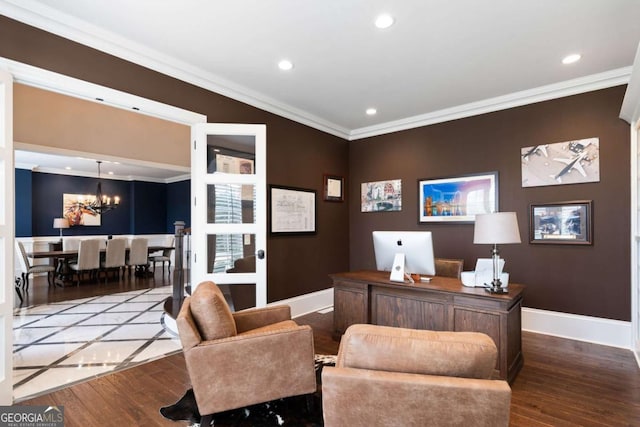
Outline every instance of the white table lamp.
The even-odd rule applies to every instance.
[[[480,214],[476,215],[475,219],[474,238],[474,244],[492,244],[493,274],[493,282],[489,285],[485,284],[487,291],[493,293],[505,293],[509,291],[503,287],[499,276],[499,258],[498,244],[506,244],[521,243],[520,235],[517,220],[517,216],[515,212],[497,212],[499,213]]]
[[[70,225],[68,219],[64,218],[54,218],[53,224],[53,228],[55,229],[59,229],[60,231],[60,238],[62,241],[62,229],[65,229],[70,227]]]

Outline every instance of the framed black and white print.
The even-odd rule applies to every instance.
[[[539,244],[562,244],[589,245],[593,243],[592,204],[591,200],[533,204],[530,205],[530,243]]]

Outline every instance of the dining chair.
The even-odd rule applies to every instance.
[[[148,269],[149,260],[148,259],[148,240],[145,238],[133,238],[130,242],[130,249],[128,258],[126,263],[129,268],[129,276],[131,273],[131,267],[135,267],[136,273],[140,272],[142,273]]]
[[[22,272],[22,278],[24,286],[23,289],[28,292],[29,284],[29,275],[37,273],[47,273],[47,278],[50,287],[53,283],[53,278],[55,270],[55,267],[51,265],[32,265],[29,260],[27,253],[22,242],[16,240],[16,245],[18,252],[20,256],[18,258],[21,266]]]
[[[119,279],[121,269],[126,266],[125,260],[126,256],[126,246],[127,240],[122,238],[110,239],[106,246],[106,252],[104,261],[101,261],[101,270],[104,270],[105,274],[105,283],[107,282],[109,270],[114,271],[115,277]]]
[[[79,286],[82,274],[89,271],[90,274],[96,274],[100,266],[100,239],[84,239],[80,241],[78,251],[78,257],[77,262],[69,264],[70,269],[77,274],[77,286]]]
[[[175,240],[175,236],[170,236],[172,237],[167,238],[164,245],[171,248],[164,249],[161,254],[158,254],[149,256],[149,260],[153,267],[153,272],[155,275],[155,265],[158,261],[162,263],[162,272],[164,276],[164,265],[166,261],[168,264],[167,271],[168,275],[170,274],[171,262],[171,253],[172,253]]]

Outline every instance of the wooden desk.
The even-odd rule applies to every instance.
[[[330,275],[334,286],[334,339],[339,339],[349,325],[363,323],[417,329],[483,332],[490,336],[496,344],[498,351],[498,359],[496,365],[496,377],[512,382],[523,365],[521,342],[521,308],[524,286],[516,284],[509,284],[509,294],[490,294],[482,288],[465,288],[457,278],[435,277],[430,282],[410,283],[390,282],[388,272],[370,271],[358,271]]]

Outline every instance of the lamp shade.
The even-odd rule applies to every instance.
[[[53,228],[58,229],[65,229],[70,227],[70,225],[68,219],[64,218],[54,218],[53,224]]]
[[[520,235],[517,220],[517,216],[515,212],[497,212],[499,213],[479,214],[475,216],[474,241],[475,244],[502,244],[521,243]]]

